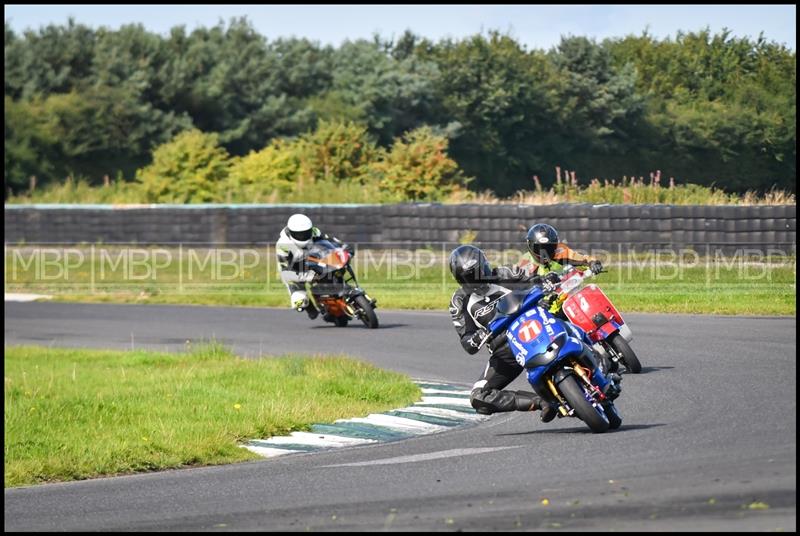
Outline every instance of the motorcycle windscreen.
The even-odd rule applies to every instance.
[[[488,326],[489,330],[495,334],[505,330],[512,320],[518,317],[522,311],[526,311],[534,307],[543,295],[542,289],[538,287],[534,287],[526,290],[515,290],[503,297],[498,303],[495,310],[495,316]]]
[[[307,255],[310,261],[319,263],[322,265],[327,266],[332,270],[340,269],[348,262],[350,255],[343,249],[338,247],[328,240],[319,240],[310,248]]]
[[[592,331],[612,318],[612,317],[619,323],[623,322],[622,317],[602,290],[595,285],[592,284],[585,287],[575,294],[569,297],[563,304],[562,309],[569,320],[586,331]],[[595,318],[598,313],[603,315],[604,320],[599,323],[595,322]]]
[[[525,366],[538,355],[546,352],[549,345],[555,338],[566,331],[562,323],[558,321],[547,311],[541,307],[535,307],[522,315],[507,329],[507,336],[511,348],[515,355],[517,361],[520,365]]]

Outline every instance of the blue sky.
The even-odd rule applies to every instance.
[[[370,38],[375,32],[386,38],[400,36],[406,29],[435,40],[446,37],[458,38],[493,29],[508,33],[529,48],[548,49],[557,44],[562,35],[581,35],[599,39],[642,33],[645,28],[657,38],[674,37],[677,31],[696,31],[708,25],[714,33],[727,26],[735,36],[755,38],[762,30],[767,40],[776,41],[796,50],[796,5],[460,5],[142,5],[5,5],[5,19],[16,32],[50,23],[63,24],[71,14],[79,22],[93,27],[106,26],[113,28],[129,23],[141,23],[149,30],[163,34],[175,25],[184,25],[190,30],[198,26],[210,26],[232,17],[247,16],[257,30],[268,38],[297,36],[337,46],[347,39]]]

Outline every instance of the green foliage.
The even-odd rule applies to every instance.
[[[243,157],[233,158],[229,174],[230,187],[238,196],[248,200],[269,200],[274,201],[279,197],[283,197],[289,193],[295,188],[300,166],[300,158],[295,144],[278,139],[272,141],[268,146],[258,152],[254,151]]]
[[[54,152],[58,142],[50,134],[40,111],[35,103],[23,101],[15,101],[7,95],[4,101],[5,152],[4,159],[4,178],[6,187],[13,192],[19,192],[28,188],[29,177],[38,175],[39,180],[54,177],[58,169],[58,156]]]
[[[762,38],[733,38],[729,31],[678,33],[675,38],[656,39],[646,33],[597,42],[583,37],[566,37],[551,51],[527,50],[510,36],[496,32],[434,42],[406,32],[395,41],[347,41],[337,48],[295,38],[268,41],[244,18],[206,28],[175,27],[165,36],[149,32],[140,25],[93,29],[73,21],[16,34],[5,25],[5,185],[16,193],[26,188],[30,176],[35,175],[40,186],[74,176],[99,185],[105,175],[132,178],[134,170],[148,163],[152,149],[193,127],[219,136],[219,143],[234,157],[259,152],[275,138],[303,138],[331,130],[331,124],[357,124],[364,132],[328,133],[327,142],[340,139],[346,146],[335,150],[319,138],[295,147],[304,166],[303,146],[313,161],[301,170],[291,196],[316,181],[342,182],[344,175],[366,185],[365,166],[404,134],[425,125],[448,138],[450,157],[474,180],[472,188],[507,195],[527,186],[535,174],[549,187],[555,165],[606,178],[644,175],[658,168],[667,176],[733,191],[796,189],[796,52]]]
[[[369,132],[377,136],[378,141],[384,145],[407,130],[421,124],[428,115],[433,104],[433,84],[439,74],[435,64],[412,56],[402,59],[397,59],[386,53],[379,41],[371,42],[360,40],[355,42],[346,41],[334,54],[332,60],[332,80],[329,92],[321,96],[321,103],[317,104],[318,109],[330,118],[359,120],[367,125]],[[331,113],[332,103],[340,104],[345,116],[340,112]]]
[[[390,150],[384,150],[372,144],[364,126],[347,123],[322,123],[317,130],[295,139],[275,139],[260,151],[229,159],[214,136],[188,130],[154,151],[154,163],[139,172],[140,182],[127,183],[119,176],[107,186],[91,187],[86,180],[69,180],[12,197],[7,201],[14,203],[122,203],[163,202],[302,203],[386,203],[412,201],[545,204],[571,202],[630,204],[794,204],[794,195],[773,189],[764,196],[749,191],[743,196],[695,184],[675,185],[671,177],[668,186],[661,186],[661,172],[650,173],[650,180],[623,177],[620,182],[594,179],[587,185],[579,184],[576,174],[546,190],[538,183],[536,191],[519,190],[515,195],[501,199],[490,191],[477,194],[464,188],[470,180],[449,155],[448,138],[429,127],[421,127],[395,140]]]
[[[563,39],[556,49],[551,52],[551,61],[557,67],[558,98],[564,123],[560,128],[568,139],[562,145],[561,153],[565,158],[572,152],[586,150],[607,153],[613,150],[622,151],[630,144],[633,131],[643,111],[643,98],[635,93],[636,72],[630,62],[619,68],[615,68],[611,61],[611,55],[607,49],[584,37],[569,37]]]
[[[707,185],[713,182],[738,192],[748,188],[765,190],[774,185],[794,191],[796,172],[796,54],[761,37],[754,42],[746,38],[732,38],[727,30],[713,36],[707,29],[696,33],[679,33],[675,40],[657,41],[646,34],[605,43],[618,64],[632,62],[638,71],[637,90],[648,97],[647,122],[652,128],[653,143],[642,150],[662,153],[670,165],[659,166],[670,174]]]
[[[350,122],[344,123],[322,121],[316,130],[302,135],[297,144],[300,162],[298,182],[306,184],[321,181],[337,183],[344,181],[367,182],[370,162],[379,157],[380,150],[371,139],[365,126]]]
[[[427,53],[439,66],[440,75],[436,80],[437,95],[441,102],[441,108],[435,118],[441,124],[450,124],[453,128],[452,152],[455,158],[469,175],[477,175],[476,187],[489,188],[502,193],[509,193],[514,190],[513,184],[515,177],[528,175],[528,170],[544,167],[548,150],[548,131],[553,125],[547,121],[556,107],[552,85],[552,70],[541,53],[528,53],[512,38],[492,32],[488,38],[479,35],[459,42],[444,41]]]
[[[381,161],[375,163],[372,168],[380,177],[380,187],[398,201],[412,200],[417,201],[431,201],[445,198],[467,183],[466,178],[456,162],[447,155],[448,141],[446,137],[434,134],[430,127],[422,127],[405,134],[401,140],[396,140],[391,149]]]
[[[210,202],[219,199],[228,175],[230,164],[227,151],[219,145],[219,136],[214,133],[207,134],[195,129],[180,133],[171,141],[159,147],[154,151],[152,164],[137,172],[137,180],[141,183],[146,202],[185,203]]]

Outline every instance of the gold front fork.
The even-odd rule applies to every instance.
[[[586,369],[579,365],[573,363],[573,369],[583,380],[586,384],[591,386],[591,380],[587,373]]]
[[[560,403],[559,408],[558,408],[562,416],[567,416],[568,413],[564,405],[564,402],[555,385],[552,381],[552,379],[548,377],[546,381],[549,388],[555,397]]]
[[[561,404],[559,410],[563,416],[566,416],[568,413],[564,406],[565,402],[559,393],[551,378],[547,378],[546,382],[548,387],[555,397]],[[585,368],[573,362],[572,367],[574,371],[587,385],[591,385],[591,381]]]

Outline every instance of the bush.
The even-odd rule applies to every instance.
[[[372,165],[372,170],[380,179],[380,188],[397,201],[416,200],[440,200],[453,194],[465,186],[468,181],[456,162],[447,155],[448,141],[446,137],[437,135],[428,127],[422,127],[405,133],[401,139],[396,139],[391,149],[383,158]]]
[[[296,188],[300,163],[297,144],[280,139],[276,139],[260,151],[252,151],[247,155],[233,160],[228,177],[230,188],[242,199],[259,200],[281,198],[292,192]]]
[[[142,185],[145,198],[147,202],[174,203],[190,203],[219,201],[223,194],[223,190],[229,171],[230,163],[227,151],[219,145],[219,136],[214,133],[204,133],[196,129],[190,129],[179,134],[170,141],[158,147],[153,154],[153,163],[137,172],[136,178]]]
[[[352,122],[335,122],[321,121],[316,130],[302,136],[297,144],[300,159],[299,182],[330,181],[337,182],[350,180],[362,183],[368,180],[370,163],[379,158],[381,151],[368,135],[366,127]]]

